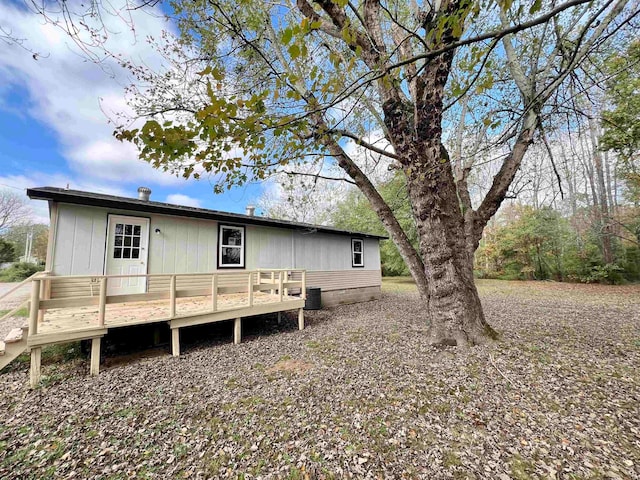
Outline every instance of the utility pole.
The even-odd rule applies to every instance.
[[[26,239],[25,245],[24,260],[26,262],[31,262],[31,258],[33,234],[33,227],[31,227],[27,234]]]

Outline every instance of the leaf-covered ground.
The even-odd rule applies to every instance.
[[[503,334],[500,343],[463,352],[427,346],[421,306],[410,285],[396,282],[379,301],[307,313],[308,329],[296,331],[294,318],[278,326],[273,318],[260,325],[246,321],[244,344],[231,345],[231,325],[223,326],[222,337],[202,338],[205,331],[196,332],[200,342],[184,346],[185,354],[176,360],[167,354],[108,361],[98,377],[88,377],[86,360],[45,365],[43,386],[33,392],[28,389],[26,364],[19,365],[0,375],[0,478],[456,478],[561,478],[565,479],[640,478],[640,288],[565,285],[550,283],[480,282],[480,289],[488,320]]]

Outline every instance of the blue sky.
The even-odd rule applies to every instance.
[[[103,68],[85,59],[79,54],[77,46],[60,30],[12,3],[0,1],[0,26],[23,40],[22,45],[0,43],[0,187],[24,191],[26,187],[55,186],[128,196],[136,196],[137,187],[143,185],[151,187],[153,200],[196,206],[241,213],[247,204],[254,203],[265,189],[271,187],[265,184],[236,188],[222,195],[214,195],[208,180],[189,181],[155,170],[137,158],[137,153],[132,145],[121,143],[112,137],[113,125],[108,122],[115,114],[126,110],[124,87],[132,81],[117,65],[106,62]],[[161,18],[143,15],[135,20],[137,38],[121,25],[114,25],[107,47],[114,51],[124,52],[135,61],[161,66],[163,61],[143,39],[148,35],[158,36],[162,30],[171,27]],[[47,208],[45,202],[31,202],[37,221],[47,221]],[[39,53],[38,60],[33,59],[33,52]]]

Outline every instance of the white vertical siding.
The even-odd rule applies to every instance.
[[[61,204],[59,207],[57,225],[55,235],[55,247],[53,251],[53,259],[52,269],[55,275],[80,275],[103,274],[103,269],[107,221],[106,214],[102,215],[90,208],[80,206]]]
[[[246,269],[267,268],[294,268],[292,261],[292,230],[275,228],[251,226],[247,226],[245,234],[246,242]]]
[[[149,273],[204,273],[216,270],[217,228],[216,222],[204,220],[155,215],[151,215],[149,269]],[[160,229],[160,234],[155,233],[156,228]]]
[[[148,272],[153,273],[200,273],[216,271],[218,225],[215,221],[160,215],[107,210],[103,208],[63,204],[59,204],[53,263],[53,270],[55,275],[98,275],[103,273],[104,254],[108,213],[150,217]],[[380,271],[378,239],[364,239],[364,268],[353,268],[351,262],[351,236],[322,233],[307,233],[282,228],[247,226],[245,238],[246,269],[267,268],[293,268],[326,272],[330,271],[355,272],[362,270]],[[160,230],[160,234],[155,233],[156,228]]]

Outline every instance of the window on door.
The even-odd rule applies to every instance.
[[[352,267],[364,267],[363,249],[364,243],[362,239],[352,239]]]
[[[233,226],[221,225],[219,228],[219,247],[218,264],[219,268],[243,268],[245,255],[245,228],[241,226]]]
[[[140,258],[141,226],[123,223],[116,223],[115,228],[114,246],[113,253],[113,258],[118,259],[136,259]]]

